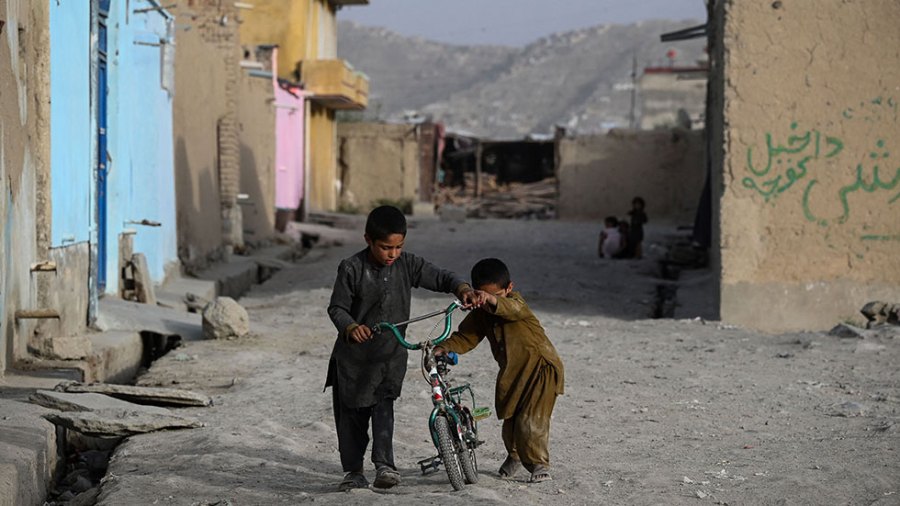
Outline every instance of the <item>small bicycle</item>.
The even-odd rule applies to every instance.
[[[431,387],[433,408],[428,423],[433,444],[438,451],[438,455],[418,462],[424,476],[437,471],[440,465],[444,466],[454,490],[461,490],[465,484],[475,484],[478,479],[475,449],[484,442],[478,439],[477,422],[491,415],[489,407],[476,407],[474,391],[468,383],[452,387],[447,378],[451,366],[458,364],[458,357],[453,352],[435,356],[434,351],[435,346],[446,340],[451,334],[451,314],[462,305],[457,300],[444,309],[397,323],[378,323],[372,328],[376,332],[390,330],[402,346],[410,350],[422,350],[422,374]],[[444,314],[444,330],[439,337],[414,344],[405,340],[398,328],[411,323],[431,318]],[[472,410],[463,404],[463,397],[467,391],[471,400]]]

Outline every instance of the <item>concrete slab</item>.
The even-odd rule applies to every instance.
[[[93,350],[87,361],[89,366],[88,374],[83,381],[113,383],[124,383],[132,381],[142,364],[144,353],[144,345],[140,333],[134,330],[114,330],[89,335]]]
[[[187,313],[174,309],[131,302],[109,297],[105,297],[99,301],[99,312],[97,322],[97,327],[104,331],[118,330],[147,331],[167,336],[177,335],[186,340],[202,340],[201,318],[199,314]]]
[[[29,397],[30,402],[51,409],[62,411],[75,411],[90,412],[116,410],[128,410],[165,415],[172,415],[171,411],[165,408],[154,406],[147,406],[133,403],[98,393],[69,393],[50,390],[38,390]]]
[[[57,435],[56,426],[41,417],[51,411],[45,408],[26,403],[0,398],[0,506],[9,506],[33,504],[43,504],[50,486],[53,482],[61,461],[58,455]]]
[[[252,286],[268,279],[276,272],[290,265],[289,261],[293,259],[295,250],[293,246],[283,245],[277,245],[258,250],[247,256],[233,256],[227,261],[219,263],[198,274],[199,279],[216,282],[216,295],[232,297],[236,300],[249,291]]]
[[[182,277],[183,276],[174,276],[167,279],[165,283],[156,289],[156,293],[158,304],[164,307],[176,309],[184,311],[188,311],[188,306],[185,302],[185,296],[189,293],[193,294],[207,301],[212,300],[216,295],[216,282],[212,280]]]
[[[304,237],[308,237],[311,242],[318,246],[337,246],[348,244],[358,243],[362,246],[364,244],[361,231],[348,229],[338,228],[323,224],[292,222],[287,225],[286,230],[286,234],[301,243]]]
[[[143,404],[160,404],[176,406],[208,406],[213,403],[209,396],[192,391],[157,387],[149,387],[129,385],[101,384],[68,384],[61,387],[65,392],[74,393],[94,393],[117,397]]]
[[[219,263],[198,274],[200,279],[216,282],[216,296],[227,296],[237,299],[259,281],[259,265],[249,257],[235,256],[228,261]]]
[[[192,418],[173,415],[146,413],[129,410],[111,410],[95,412],[58,412],[52,411],[42,416],[57,425],[90,437],[113,438],[122,437],[168,429],[196,428],[204,426],[201,422]]]

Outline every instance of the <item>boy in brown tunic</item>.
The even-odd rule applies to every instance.
[[[549,472],[549,432],[551,415],[557,396],[563,394],[564,380],[563,364],[554,347],[546,335],[539,321],[518,292],[514,292],[508,269],[502,261],[491,258],[479,261],[471,270],[472,285],[483,293],[487,303],[467,315],[455,333],[437,349],[436,353],[447,351],[465,353],[473,349],[486,337],[491,345],[492,353],[500,368],[496,384],[496,410],[498,418],[503,420],[502,436],[508,456],[498,472],[503,477],[513,477],[521,463],[531,474],[531,483],[552,479]]]

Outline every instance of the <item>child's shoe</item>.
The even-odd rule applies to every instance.
[[[361,488],[367,488],[369,484],[362,471],[355,471],[346,474],[339,486],[339,491],[346,492],[352,489]]]
[[[378,488],[385,489],[393,487],[399,484],[401,480],[399,472],[387,465],[377,468],[376,473],[376,477],[373,483],[374,488]]]

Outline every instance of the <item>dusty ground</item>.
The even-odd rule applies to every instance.
[[[496,419],[480,424],[486,444],[479,449],[480,483],[454,494],[444,473],[421,477],[414,462],[436,454],[427,437],[428,389],[414,367],[419,356],[413,355],[403,397],[397,402],[395,447],[404,483],[391,491],[335,492],[341,475],[328,393],[321,392],[334,331],[324,311],[338,260],[362,247],[362,242],[346,247],[315,250],[298,265],[282,272],[241,300],[249,310],[256,337],[240,342],[194,342],[158,361],[140,383],[178,386],[207,392],[216,398],[213,408],[187,410],[207,423],[206,428],[133,437],[118,449],[103,489],[101,504],[292,504],[308,501],[329,504],[822,504],[900,504],[900,339],[843,339],[819,333],[767,336],[710,322],[647,319],[656,283],[654,261],[605,261],[595,257],[596,227],[566,223],[479,221],[454,226],[433,221],[420,223],[410,232],[407,249],[464,274],[476,259],[489,255],[507,259],[518,287],[532,304],[565,361],[567,394],[559,399],[554,415],[551,448],[555,481],[535,485],[498,479],[496,470],[504,455]],[[495,367],[486,344],[460,361],[455,377],[472,382],[482,400],[491,400]],[[450,298],[421,292],[413,301],[413,315],[443,307]],[[664,231],[650,228],[647,242],[658,241]],[[410,336],[428,334],[431,324],[412,329]],[[661,250],[648,245],[652,257]]]

